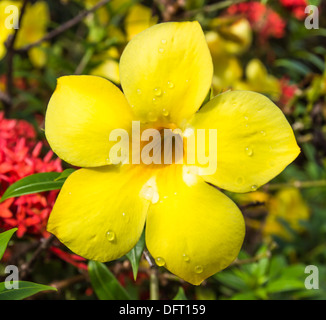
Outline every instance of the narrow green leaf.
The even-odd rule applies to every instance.
[[[90,279],[94,290],[96,294],[100,300],[130,300],[130,297],[127,292],[120,284],[113,274],[108,269],[105,264],[95,261],[89,261],[88,267]]]
[[[18,288],[16,289],[7,289],[4,282],[0,283],[0,300],[21,300],[25,298],[29,297],[39,292],[44,291],[57,291],[57,289],[53,287],[35,283],[24,281],[14,281],[10,283],[13,285],[18,283]]]
[[[304,283],[303,281],[296,279],[283,278],[279,278],[279,279],[269,283],[266,288],[266,291],[269,293],[283,292],[288,291],[304,289],[305,288]]]
[[[188,300],[185,294],[184,289],[180,286],[176,295],[173,299],[174,300]]]
[[[145,233],[144,230],[138,242],[132,250],[128,253],[126,255],[130,262],[132,267],[133,272],[134,280],[136,280],[138,272],[139,264],[145,245]]]
[[[55,180],[63,173],[57,172],[47,172],[45,173],[39,173],[28,176],[14,183],[10,186],[8,188],[5,192],[0,200],[0,203],[9,198],[16,197],[28,194],[36,193],[40,192],[53,190],[60,189],[66,179],[62,179],[57,181]]]
[[[55,180],[56,181],[60,180],[65,179],[76,170],[72,168],[67,168],[69,169],[65,169]]]
[[[8,230],[0,234],[0,260],[1,260],[6,249],[9,241],[11,238],[14,232],[18,230],[18,228],[14,228],[9,230]]]
[[[282,67],[286,68],[288,70],[298,74],[304,76],[311,72],[310,68],[309,68],[304,64],[300,62],[295,60],[285,59],[279,59],[275,61],[275,66]]]

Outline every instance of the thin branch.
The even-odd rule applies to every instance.
[[[0,101],[1,101],[6,105],[11,105],[11,100],[9,96],[4,92],[0,90]]]
[[[229,266],[241,265],[248,264],[260,261],[262,259],[266,258],[270,258],[271,254],[268,250],[267,252],[266,252],[262,254],[257,255],[251,258],[245,259],[240,259],[242,260],[237,259]]]
[[[240,2],[244,2],[247,0],[226,0],[224,1],[207,5],[200,8],[188,11],[185,12],[184,15],[185,18],[190,17],[202,12],[205,13],[210,13],[223,9],[227,8],[232,5],[235,4],[242,3]]]
[[[301,189],[302,188],[322,187],[326,187],[326,179],[321,179],[323,180],[302,181],[297,180],[295,181],[287,182],[283,183],[267,184],[261,188],[265,191],[272,191],[277,190],[282,188],[286,188],[293,187]]]
[[[32,268],[35,263],[39,257],[41,253],[45,250],[51,245],[55,238],[53,235],[51,235],[46,239],[42,239],[39,246],[35,251],[32,256],[30,260],[23,264],[20,269],[21,271],[21,277],[22,279],[26,277],[32,270]]]
[[[46,41],[48,41],[61,34],[81,22],[84,18],[98,9],[103,6],[110,2],[112,0],[103,0],[98,3],[88,10],[84,10],[79,13],[78,15],[59,26],[55,29],[51,31],[42,38],[37,41],[36,41],[21,48],[16,50],[16,52],[20,53],[25,52],[36,46],[37,46]]]
[[[149,253],[147,249],[145,247],[144,252],[144,254],[145,258],[148,262],[150,266],[149,274],[150,278],[150,300],[159,300],[159,280],[158,269],[155,263]]]

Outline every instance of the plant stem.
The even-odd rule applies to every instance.
[[[154,267],[150,269],[150,300],[159,300],[159,286],[158,271],[156,267]]]
[[[144,249],[144,255],[150,266],[150,300],[159,300],[159,284],[158,269],[155,263],[152,259],[147,249]]]

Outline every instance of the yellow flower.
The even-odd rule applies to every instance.
[[[93,75],[100,76],[108,79],[116,84],[120,84],[119,65],[120,64],[116,61],[119,59],[119,52],[117,48],[116,47],[112,47],[106,51],[101,57],[104,61],[97,66],[97,67],[92,70],[90,74]]]
[[[57,87],[49,102],[45,123],[46,136],[53,150],[67,162],[83,168],[78,170],[68,177],[59,195],[48,222],[48,229],[73,251],[86,258],[101,261],[110,261],[123,256],[135,246],[146,224],[145,236],[147,248],[157,263],[188,282],[197,285],[210,276],[228,266],[237,256],[243,241],[245,229],[241,212],[231,200],[212,185],[234,192],[246,192],[254,190],[274,177],[296,158],[299,152],[292,129],[281,111],[265,96],[252,92],[227,92],[217,96],[200,108],[210,88],[213,74],[212,59],[202,30],[198,22],[171,23],[158,24],[145,30],[133,38],[125,48],[120,61],[120,79],[124,94],[108,80],[94,76],[66,76],[59,79]],[[190,129],[206,133],[209,129],[217,135],[217,145],[210,145],[210,140],[198,146],[206,152],[210,148],[218,150],[215,173],[209,173],[199,161],[194,165],[174,163],[170,164],[111,164],[110,150],[117,143],[110,140],[110,134],[113,130],[122,128],[134,138],[133,121],[140,120],[141,131],[147,128],[155,128],[161,133],[163,128],[179,128],[188,142]],[[141,145],[143,151],[148,145]]]
[[[279,99],[281,92],[280,84],[277,78],[269,74],[268,73],[265,67],[261,61],[257,59],[252,59],[248,64],[246,68],[246,81],[240,81],[234,84],[233,88],[237,90],[251,90],[265,94],[269,95],[275,101]]]
[[[125,19],[125,28],[127,36],[127,40],[129,41],[136,35],[142,31],[156,24],[158,19],[158,16],[152,17],[152,13],[151,9],[147,7],[140,4],[134,4],[130,9]]]
[[[248,21],[245,19],[234,20],[233,18],[217,18],[212,21],[211,26],[215,31],[210,31],[206,33],[206,39],[213,59],[214,65],[213,87],[215,93],[219,93],[223,90],[230,88],[242,78],[243,73],[241,64],[238,58],[238,56],[247,50],[251,44],[252,36],[251,29]]]
[[[301,195],[299,190],[294,188],[288,188],[280,191],[274,197],[270,199],[268,207],[269,211],[266,221],[264,229],[264,235],[277,235],[283,238],[287,239],[291,239],[292,236],[286,228],[282,224],[278,219],[282,219],[289,224],[292,229],[300,233],[303,229],[302,225],[300,225],[300,221],[307,221],[310,215],[309,210]]]
[[[18,49],[24,46],[40,40],[45,35],[48,23],[50,19],[49,16],[49,10],[45,1],[39,1],[34,4],[27,4],[27,5],[17,36],[15,43],[15,48]],[[7,29],[5,26],[5,19],[9,16],[5,12],[5,6],[14,5],[20,10],[22,3],[21,1],[1,1],[0,6],[0,60],[5,56],[5,48],[4,43],[10,34],[14,33],[14,29]],[[43,48],[35,47],[29,50],[29,57],[34,66],[39,67],[44,66],[46,59],[45,50],[46,44],[42,44]]]

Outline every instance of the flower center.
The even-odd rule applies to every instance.
[[[183,138],[181,130],[174,128],[174,130],[172,125],[171,128],[167,127],[149,128],[144,128],[141,130],[140,149],[139,147],[140,159],[140,163],[148,165],[155,164],[164,165],[177,164],[181,164],[184,156]]]

